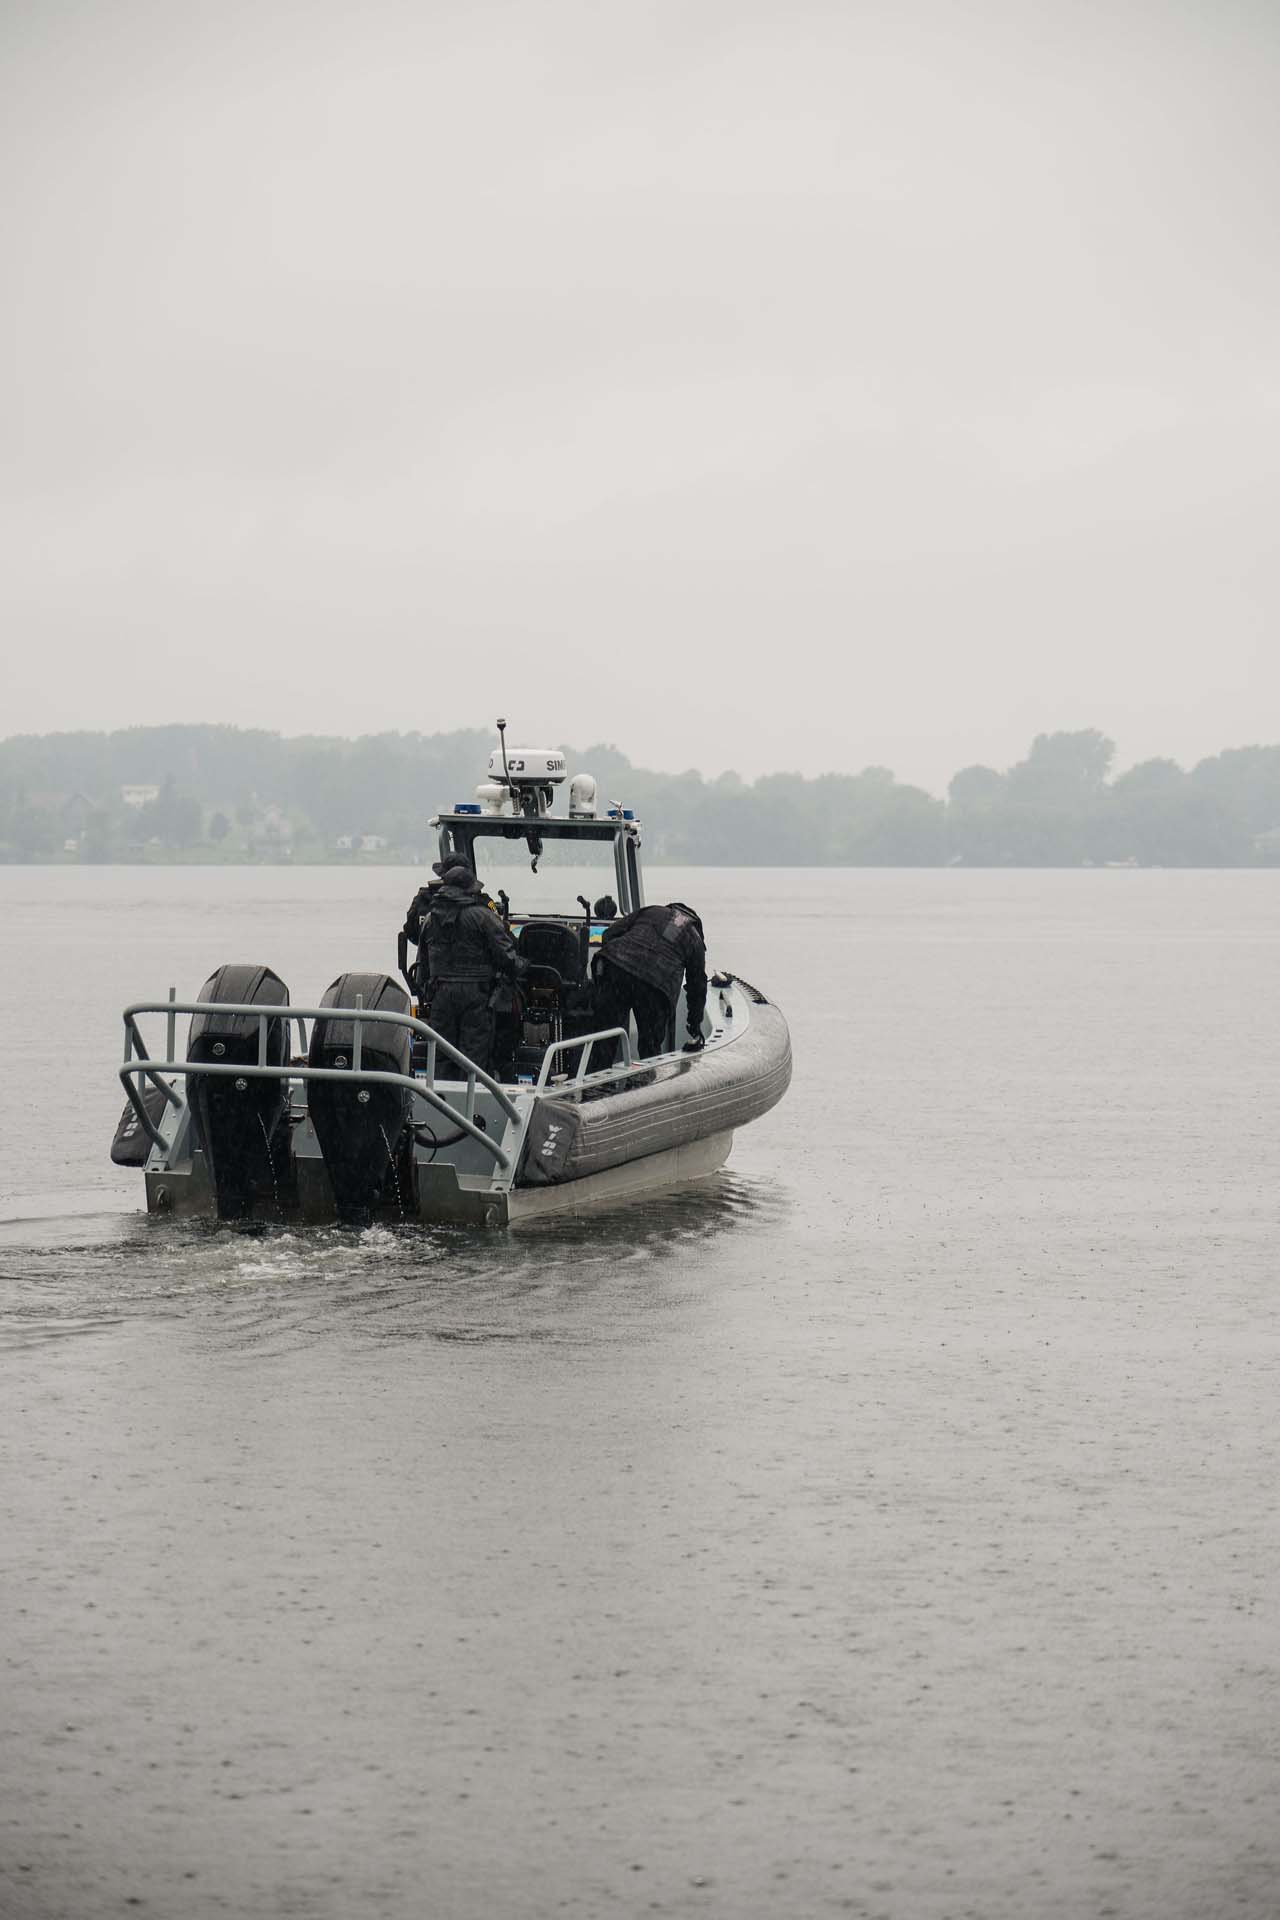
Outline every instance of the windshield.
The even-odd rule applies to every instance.
[[[477,875],[488,893],[496,898],[500,887],[509,895],[512,914],[520,916],[582,916],[584,898],[593,906],[605,894],[616,899],[617,889],[613,841],[566,841],[546,839],[537,862],[537,873],[531,872],[531,854],[523,840],[518,841],[478,836],[473,844]]]

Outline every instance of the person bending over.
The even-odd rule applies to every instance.
[[[698,915],[682,902],[644,907],[610,923],[601,937],[598,1011],[601,1027],[626,1026],[629,1013],[635,1015],[639,1056],[650,1057],[670,1049],[675,1011],[682,983],[686,994],[686,1028],[691,1040],[700,1046],[707,991],[704,934]]]

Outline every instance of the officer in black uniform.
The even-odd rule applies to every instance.
[[[448,867],[439,890],[433,893],[419,950],[419,975],[425,962],[429,978],[430,1006],[427,1018],[435,1030],[483,1070],[491,1070],[495,1021],[490,999],[499,975],[518,980],[527,969],[501,919],[485,904],[479,882],[470,868],[460,863]]]
[[[414,998],[421,1003],[425,1003],[428,987],[428,971],[424,954],[421,950],[430,907],[443,882],[437,877],[416,891],[407,910],[399,941],[400,965]],[[416,957],[412,960],[407,959],[410,952]]]
[[[686,992],[686,1028],[692,1044],[702,1046],[701,1026],[707,997],[704,935],[699,917],[683,902],[641,908],[610,923],[602,935],[597,1011],[601,1026],[626,1026],[628,1014],[635,1014],[639,1055],[646,1058],[668,1050],[676,1005],[682,982]]]

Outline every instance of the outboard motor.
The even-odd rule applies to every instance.
[[[288,1160],[287,1129],[288,1079],[192,1073],[188,1081],[196,1141],[203,1151],[221,1220],[238,1220],[249,1216],[257,1199],[274,1197]],[[187,1060],[216,1066],[257,1066],[260,1058],[260,1026],[254,1015],[206,1013],[192,1015]],[[198,996],[201,1000],[288,1008],[289,990],[269,967],[250,965],[224,965],[206,981]],[[267,1022],[266,1064],[281,1067],[288,1059],[288,1014]]]
[[[346,1225],[367,1226],[374,1210],[389,1194],[398,1195],[399,1169],[413,1101],[409,1088],[359,1082],[309,1081],[309,1113],[332,1185],[338,1219]],[[320,1005],[354,1009],[358,1000],[366,1010],[409,1014],[411,1004],[403,988],[387,974],[353,972],[342,975],[325,990]],[[361,1066],[368,1070],[410,1075],[411,1029],[373,1021],[361,1026]],[[318,1018],[313,1026],[308,1058],[310,1067],[351,1068],[354,1057],[354,1020]]]

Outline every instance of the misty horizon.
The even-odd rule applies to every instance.
[[[591,756],[620,755],[635,771],[675,780],[692,776],[710,783],[737,776],[747,784],[791,775],[807,781],[829,777],[846,778],[871,773],[889,773],[902,786],[915,786],[940,800],[958,774],[985,769],[1004,776],[1023,763],[1038,741],[1091,734],[1101,737],[1112,751],[1105,778],[1112,782],[1152,764],[1171,764],[1185,773],[1227,754],[1274,751],[1280,743],[1257,738],[1222,744],[1194,761],[1179,761],[1174,755],[1158,751],[1139,760],[1131,759],[1098,727],[1038,729],[1007,762],[997,764],[963,756],[936,786],[908,779],[886,760],[871,760],[857,767],[769,765],[749,770],[740,765],[661,765],[622,738],[596,737],[583,745],[524,727],[507,718],[508,749],[543,746],[568,753],[574,761],[570,771],[592,772]],[[208,723],[241,732],[261,731],[290,744],[313,742],[327,746],[353,747],[383,739],[452,742],[457,736],[482,735],[488,743],[476,756],[475,779],[483,778],[488,752],[499,744],[496,725],[466,720],[448,729],[398,728],[373,729],[358,734],[284,728],[255,728],[232,722],[194,723],[171,717],[157,722],[116,728],[78,728],[0,735],[0,757],[5,748],[61,740],[104,740],[118,736],[158,734]]]
[[[679,864],[1249,866],[1280,865],[1280,745],[1226,751],[1185,770],[1163,757],[1117,772],[1114,743],[1096,729],[1036,735],[1024,757],[1003,771],[972,763],[955,771],[943,799],[876,766],[851,775],[780,770],[750,783],[724,774],[709,781],[694,769],[672,774],[637,765],[614,745],[563,746],[568,773],[594,773],[602,805],[634,808],[654,857]],[[181,726],[0,741],[0,863],[62,860],[98,864],[142,859],[321,863],[370,854],[390,863],[420,864],[430,837],[428,814],[480,797],[492,736],[479,729],[438,735],[287,736],[218,726]],[[513,735],[509,751],[537,750],[538,742]]]

